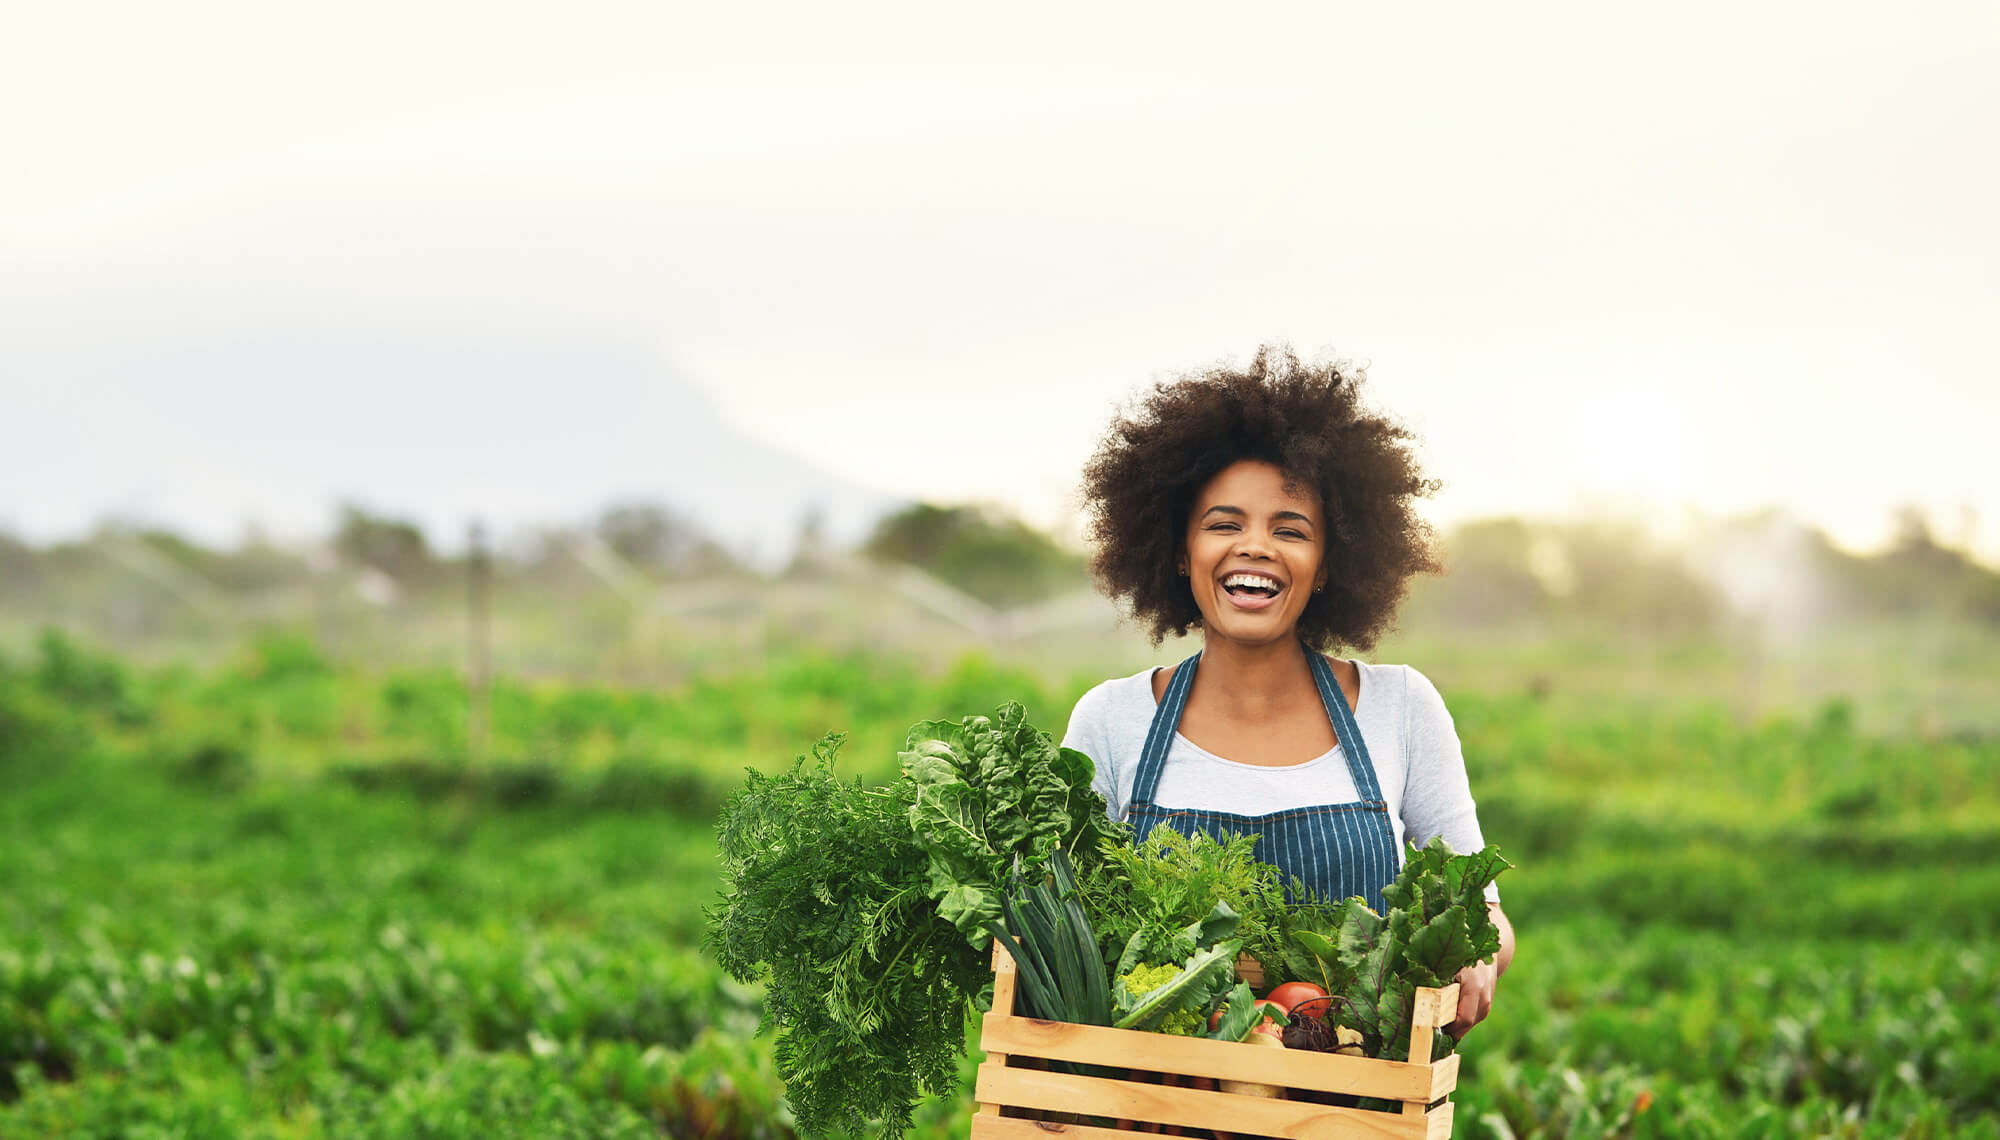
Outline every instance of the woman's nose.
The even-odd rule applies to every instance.
[[[1268,535],[1246,528],[1239,533],[1236,545],[1237,552],[1245,556],[1268,557],[1271,547]]]

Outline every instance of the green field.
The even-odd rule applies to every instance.
[[[468,753],[464,686],[449,671],[369,671],[329,663],[307,642],[267,640],[222,668],[144,668],[52,637],[0,669],[0,1137],[791,1136],[754,992],[725,979],[696,949],[717,881],[710,822],[746,764],[775,771],[829,728],[850,731],[844,762],[865,779],[887,775],[907,724],[1023,700],[1036,722],[1056,733],[1088,677],[1057,679],[968,657],[943,672],[897,658],[788,654],[757,670],[641,692],[505,681],[494,688],[490,747]],[[1834,701],[1776,717],[1698,701],[1571,700],[1568,685],[1479,689],[1441,661],[1438,676],[1459,722],[1487,834],[1518,866],[1501,881],[1521,944],[1490,1021],[1466,1040],[1459,1136],[2000,1137],[2000,738],[1977,732],[1884,734],[1865,709]],[[918,1136],[964,1135],[969,1095],[923,1106]]]

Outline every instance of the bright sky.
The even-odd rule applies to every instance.
[[[1050,525],[1067,519],[1079,468],[1114,406],[1151,380],[1282,340],[1368,363],[1374,401],[1411,423],[1444,490],[1438,517],[1601,508],[1669,515],[1782,506],[1858,547],[1881,541],[1899,504],[1927,507],[1943,535],[2000,561],[2000,479],[1989,456],[2000,385],[2000,7],[1971,1],[1914,5],[1305,5],[1287,8],[918,5],[48,4],[12,13],[0,59],[0,386],[0,526],[57,536],[117,511],[226,536],[249,514],[283,530],[323,527],[334,495],[356,488],[435,523],[488,484],[500,519],[586,515],[610,495],[646,490],[644,471],[545,493],[456,459],[453,404],[494,399],[522,407],[504,440],[534,471],[573,468],[599,446],[575,414],[599,352],[646,358],[621,384],[697,384],[738,429],[871,491],[930,500],[996,499]],[[411,338],[578,348],[504,392],[462,375],[362,384],[371,418],[340,419],[338,370],[289,367],[298,344],[401,346]],[[146,359],[197,342],[230,345],[237,363],[186,407]],[[409,396],[425,418],[421,447],[370,436]],[[289,448],[337,427],[351,447]]]

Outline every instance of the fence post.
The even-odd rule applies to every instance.
[[[474,764],[482,763],[487,755],[489,728],[491,574],[483,525],[475,519],[470,525],[467,558],[468,618],[468,757]]]

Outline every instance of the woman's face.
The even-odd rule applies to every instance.
[[[1303,485],[1287,490],[1285,474],[1272,463],[1243,459],[1219,472],[1199,493],[1188,521],[1182,568],[1203,618],[1204,636],[1260,645],[1291,636],[1313,592],[1325,582],[1323,519],[1317,496]]]

